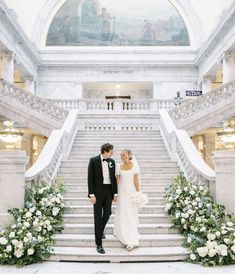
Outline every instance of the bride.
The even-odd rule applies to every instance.
[[[123,149],[120,156],[123,163],[117,166],[116,173],[118,188],[119,197],[115,216],[114,221],[114,234],[126,247],[128,251],[131,251],[134,247],[139,246],[138,219],[138,210],[137,206],[132,203],[131,195],[139,191],[140,187],[139,180],[139,167],[137,161],[132,159],[133,158],[131,150]]]

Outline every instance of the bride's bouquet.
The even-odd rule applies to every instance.
[[[132,203],[138,207],[138,208],[142,208],[144,206],[148,203],[148,199],[147,195],[141,192],[134,192],[136,193],[132,194],[131,199],[132,199]]]

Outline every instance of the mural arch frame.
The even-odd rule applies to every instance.
[[[186,46],[196,50],[201,44],[203,37],[204,31],[202,25],[198,16],[190,2],[187,0],[168,0],[178,12],[182,18],[186,26],[188,33],[190,42],[190,46]],[[50,0],[45,3],[36,21],[34,26],[34,30],[32,34],[32,39],[36,44],[39,49],[43,49],[52,48],[57,46],[46,46],[46,41],[48,32],[52,21],[55,16],[59,10],[62,6],[67,0]],[[69,48],[69,46],[59,46],[61,48]],[[90,46],[81,46],[84,48],[89,48]],[[125,48],[125,45],[120,47]],[[139,48],[136,45],[135,48]],[[111,46],[105,46],[108,47],[113,47]],[[75,47],[80,47],[79,45]],[[96,46],[92,46],[94,48]],[[98,46],[99,48],[102,46]]]

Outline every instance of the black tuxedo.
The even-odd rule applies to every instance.
[[[117,194],[117,185],[115,173],[115,161],[112,159],[108,159],[109,175],[111,184],[103,184],[103,172],[101,158],[99,154],[98,156],[91,158],[88,167],[88,197],[90,194],[94,194],[96,198],[96,204],[94,204],[94,213],[95,233],[96,245],[102,245],[102,234],[111,214],[112,199],[114,198],[114,194]]]

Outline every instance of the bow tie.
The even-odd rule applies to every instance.
[[[108,159],[103,159],[103,163],[104,161],[108,162]]]

